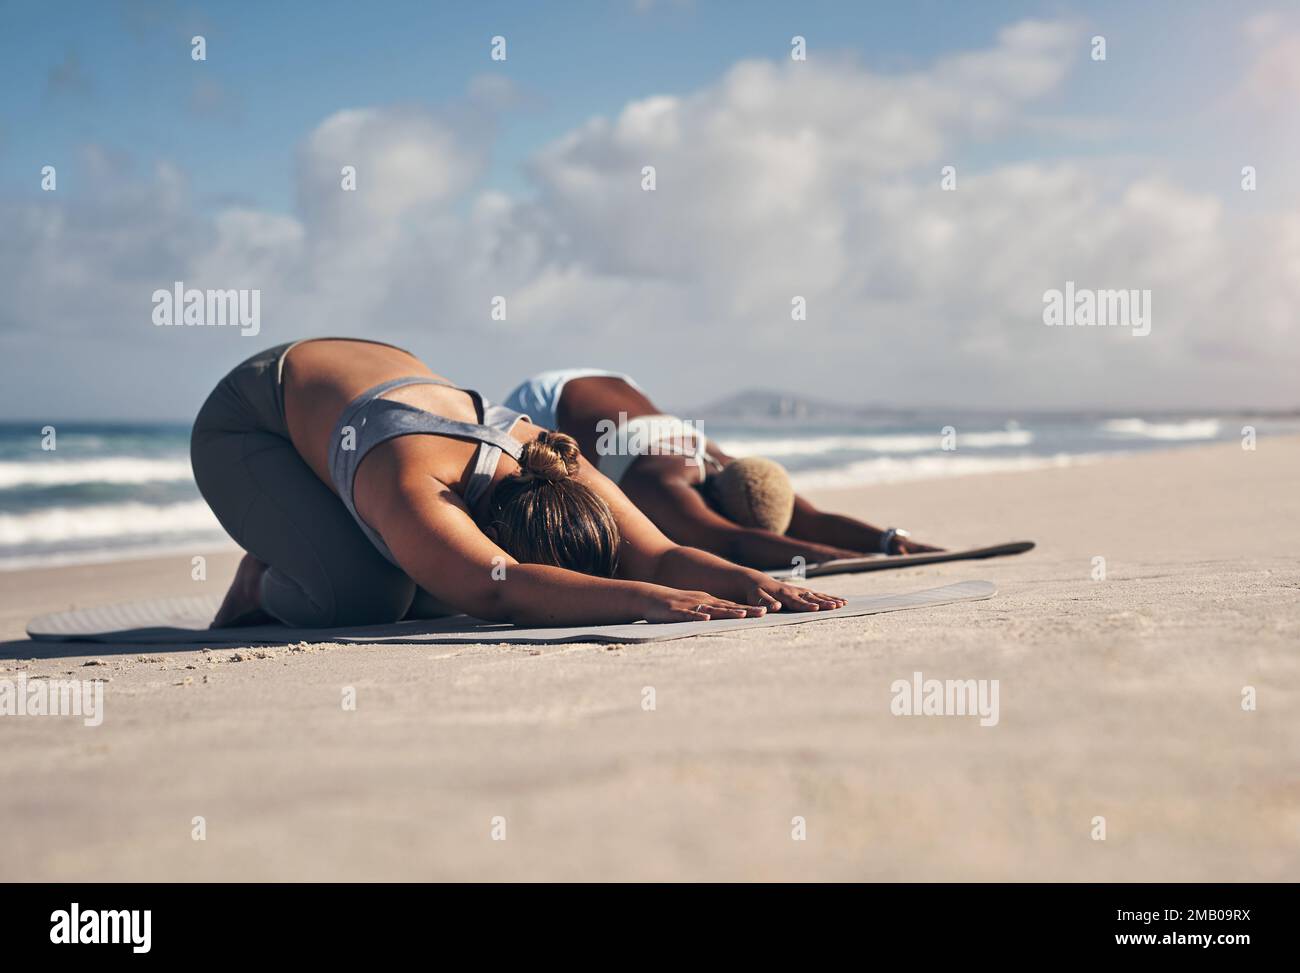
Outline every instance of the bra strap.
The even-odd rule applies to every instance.
[[[468,423],[436,415],[439,428],[436,433],[483,442],[497,447],[518,462],[524,445],[506,433],[481,423]],[[367,390],[362,397],[368,401],[379,400],[383,394],[397,388],[418,384],[437,385],[465,392],[473,399],[477,414],[482,417],[485,411],[482,398],[477,392],[457,386],[450,382],[423,376],[410,376],[391,380]],[[431,415],[435,415],[415,406],[390,400],[384,400],[391,405],[406,408]]]

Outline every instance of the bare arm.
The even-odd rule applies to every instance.
[[[790,531],[815,540],[835,538],[842,544],[858,552],[880,553],[884,530],[853,518],[821,511],[803,497],[796,496]]]
[[[620,552],[620,575],[664,585],[708,590],[739,603],[760,606],[773,610],[812,611],[842,607],[845,600],[774,579],[759,571],[737,565],[698,548],[674,544],[617,486],[583,459],[578,476],[608,503],[619,527],[623,545]]]
[[[677,543],[703,548],[735,562],[757,568],[789,567],[799,557],[809,564],[857,555],[861,552],[850,548],[812,541],[802,536],[786,536],[762,529],[742,526],[716,512],[693,485],[684,478],[673,476],[673,470],[660,471],[651,466],[658,458],[645,457],[624,481],[627,491],[641,509]],[[676,457],[664,457],[670,463],[679,462]]]
[[[850,517],[821,511],[805,499],[797,496],[789,532],[826,542],[834,541],[852,548],[857,552],[880,553],[884,530]],[[943,549],[919,543],[909,538],[899,538],[894,542],[898,553],[906,554],[939,551]]]
[[[832,558],[858,557],[865,553],[870,554],[880,553],[884,530],[851,517],[821,511],[805,498],[796,495],[792,519],[785,536],[791,540],[796,539],[837,551]],[[908,539],[898,539],[899,553],[917,553],[942,550]],[[712,455],[724,467],[734,459],[712,443],[710,449]],[[819,557],[811,560],[827,560],[831,558]]]
[[[484,620],[539,625],[620,623],[640,620],[673,621],[744,617],[762,612],[701,591],[679,590],[653,583],[594,577],[547,565],[520,564],[481,532],[460,497],[446,485],[425,475],[411,474],[389,488],[373,505],[372,522],[407,575],[442,603]]]

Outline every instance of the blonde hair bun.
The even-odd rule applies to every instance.
[[[563,480],[576,475],[579,469],[580,450],[576,440],[566,434],[550,431],[544,431],[535,439],[523,445],[519,461],[521,478],[551,481]]]
[[[762,457],[748,457],[733,461],[713,478],[712,488],[720,511],[729,519],[743,526],[760,528],[783,535],[792,520],[795,495],[786,470],[776,462]]]

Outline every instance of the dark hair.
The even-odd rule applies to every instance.
[[[580,450],[574,438],[564,434],[544,430],[536,439],[525,444],[519,460],[520,471],[501,480],[494,489],[488,521],[500,547],[520,562],[551,565],[597,576],[612,577],[616,571],[620,536],[614,517],[605,501],[585,484],[573,478],[578,471]]]

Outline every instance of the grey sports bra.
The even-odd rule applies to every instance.
[[[356,509],[353,494],[356,471],[368,452],[376,446],[396,437],[415,434],[436,435],[478,441],[480,445],[463,500],[472,508],[482,497],[491,483],[503,451],[518,461],[523,445],[507,433],[524,414],[486,401],[476,392],[458,387],[449,382],[421,376],[394,379],[371,388],[360,394],[344,409],[334,429],[329,452],[329,469],[336,491],[360,528],[384,557],[396,565],[396,560],[380,535],[362,520]],[[482,422],[478,424],[449,419],[404,403],[379,397],[392,389],[415,384],[441,385],[467,392],[472,398]],[[351,435],[344,438],[350,426]]]

